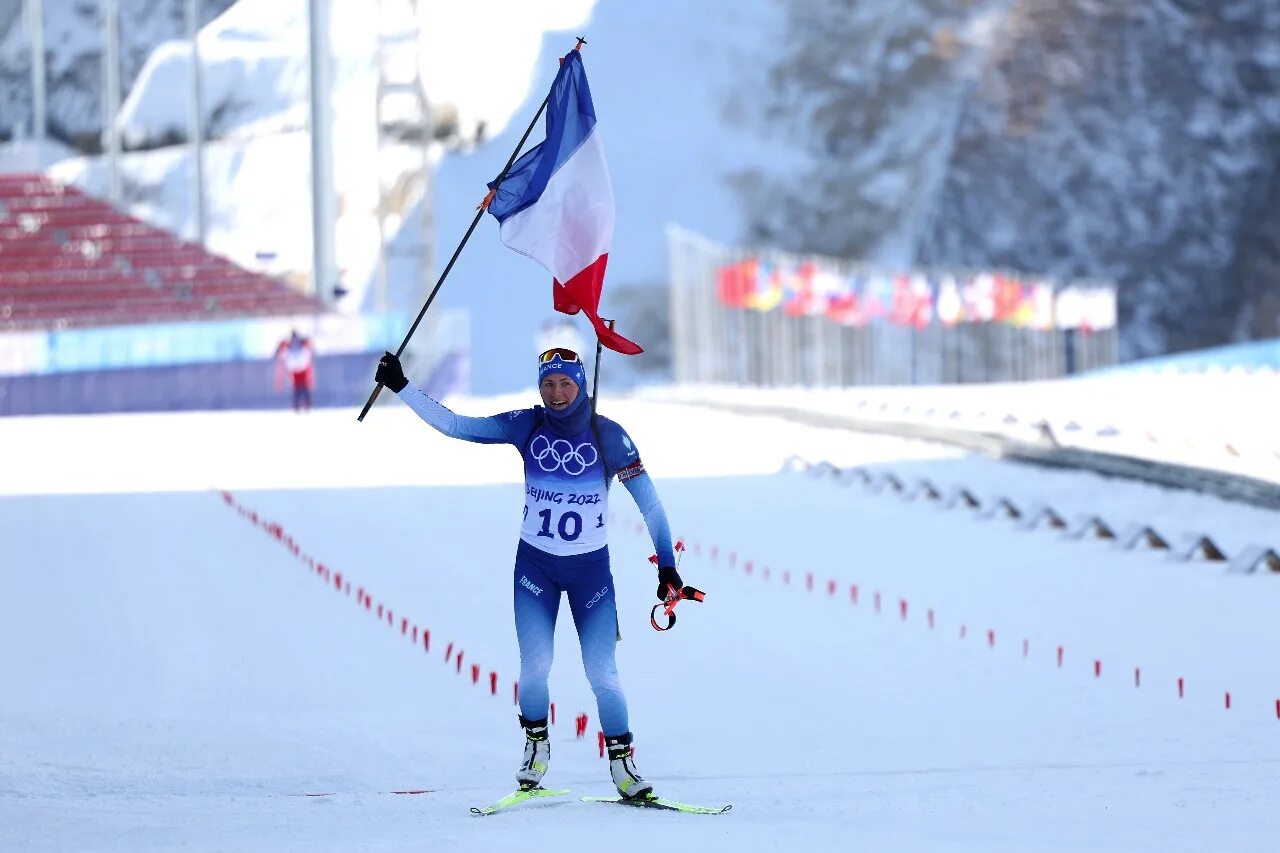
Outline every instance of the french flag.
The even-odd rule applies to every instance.
[[[554,309],[567,314],[585,312],[603,345],[623,354],[639,354],[643,348],[609,329],[599,317],[598,311],[615,219],[614,199],[589,87],[580,53],[576,48],[563,58],[549,95],[546,110],[546,139],[517,159],[494,192],[486,209],[500,222],[500,238],[505,245],[539,263],[553,275]]]

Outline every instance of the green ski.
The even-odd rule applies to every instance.
[[[669,800],[654,796],[632,799],[617,797],[584,796],[580,799],[585,802],[593,802],[612,803],[639,808],[676,811],[689,814],[704,814],[713,815],[726,813],[731,809],[732,805],[717,807],[698,806]]]
[[[475,815],[486,816],[510,809],[531,800],[547,797],[567,795],[572,792],[568,789],[547,789],[539,787],[516,791],[502,798],[489,806],[470,808],[471,813]]]

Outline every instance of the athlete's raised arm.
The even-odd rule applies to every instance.
[[[423,421],[447,436],[477,443],[494,444],[503,443],[522,444],[522,437],[516,434],[522,430],[527,433],[530,420],[520,411],[485,417],[473,417],[458,415],[408,381],[396,356],[387,352],[380,360],[375,379],[396,393]]]

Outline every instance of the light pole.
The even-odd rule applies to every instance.
[[[194,241],[204,247],[206,240],[206,221],[203,160],[204,148],[202,71],[198,40],[200,25],[200,0],[186,0],[186,22],[187,34],[190,45],[188,130],[191,164],[192,193],[194,212]]]
[[[332,298],[332,288],[336,283],[336,264],[334,250],[335,205],[333,179],[332,131],[333,127],[332,98],[332,60],[330,48],[330,0],[308,0],[309,22],[311,185],[312,193],[313,259],[312,287],[316,296],[328,304]]]
[[[105,49],[103,56],[104,71],[103,76],[104,93],[103,102],[103,131],[108,150],[109,196],[112,202],[118,204],[121,200],[121,184],[119,172],[120,143],[116,123],[120,105],[119,13],[118,0],[102,0]]]
[[[42,140],[47,136],[46,99],[46,72],[43,0],[25,0],[26,14],[31,42],[32,62],[31,70],[32,78],[33,113],[32,134],[35,139]]]

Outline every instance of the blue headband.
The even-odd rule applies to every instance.
[[[579,387],[580,391],[585,392],[586,388],[585,366],[580,362],[567,362],[557,357],[549,362],[539,364],[538,371],[538,383],[540,384],[549,373],[562,373],[572,379]]]

